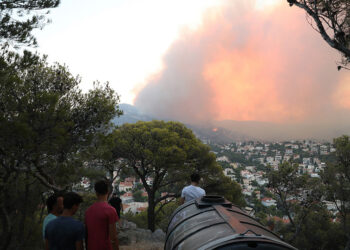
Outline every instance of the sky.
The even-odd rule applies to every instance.
[[[162,68],[162,57],[172,42],[177,39],[181,29],[188,28],[193,29],[199,25],[203,11],[211,6],[218,6],[222,0],[146,0],[105,0],[101,1],[89,0],[62,0],[60,7],[51,10],[49,17],[52,22],[41,30],[35,32],[39,45],[37,49],[40,53],[48,55],[51,62],[66,63],[73,74],[79,74],[82,78],[81,87],[85,90],[92,88],[92,83],[97,80],[103,82],[109,81],[121,97],[121,102],[132,104],[138,90],[147,83],[148,77]]]
[[[350,72],[342,70],[338,73],[336,62],[340,60],[339,54],[325,43],[319,34],[311,28],[303,11],[280,0],[174,0],[104,0],[102,4],[92,0],[63,0],[61,6],[53,10],[50,16],[53,22],[35,34],[39,43],[38,52],[49,55],[49,60],[67,64],[73,74],[79,74],[82,78],[81,87],[85,90],[91,88],[93,80],[109,81],[111,86],[121,95],[121,102],[133,104],[144,112],[160,118],[177,120],[188,123],[204,123],[227,120],[268,122],[276,124],[288,124],[300,129],[300,135],[306,135],[316,127],[322,128],[321,135],[326,130],[335,132],[329,136],[336,136],[350,130]]]

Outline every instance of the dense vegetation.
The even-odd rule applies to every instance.
[[[299,174],[298,169],[298,164],[293,164],[289,162],[282,163],[277,170],[270,169],[267,174],[269,181],[269,187],[278,203],[279,208],[288,218],[290,223],[286,224],[280,223],[274,225],[277,222],[270,221],[270,227],[272,224],[275,231],[284,236],[284,239],[300,249],[349,249],[350,245],[350,232],[349,217],[350,209],[349,205],[350,199],[350,140],[348,136],[343,136],[333,140],[336,150],[334,162],[328,162],[327,166],[321,173],[321,178],[313,178],[306,174]],[[331,202],[335,207],[334,211],[327,209],[326,201]]]

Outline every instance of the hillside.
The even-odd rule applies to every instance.
[[[196,136],[205,142],[220,143],[229,143],[233,141],[244,140],[249,140],[254,139],[246,135],[237,131],[229,129],[219,125],[215,125],[210,123],[206,124],[184,124],[193,131]],[[119,126],[125,123],[135,123],[138,121],[150,121],[155,120],[159,118],[143,113],[134,106],[129,104],[120,104],[119,106],[122,111],[123,109],[123,115],[119,117],[112,120],[113,123]]]

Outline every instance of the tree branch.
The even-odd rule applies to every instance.
[[[333,48],[343,53],[347,60],[350,60],[350,49],[349,49],[334,39],[331,38],[325,29],[319,17],[317,12],[313,11],[307,4],[306,2],[302,3],[299,2],[295,0],[288,0],[288,1],[291,5],[295,5],[305,10],[309,16],[311,16],[315,22],[318,28],[318,31],[321,35],[324,40]],[[336,36],[337,31],[336,28],[334,32]]]

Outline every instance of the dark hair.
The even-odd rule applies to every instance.
[[[197,173],[193,173],[190,178],[191,178],[191,181],[194,182],[199,183],[199,182],[201,178],[199,174]]]
[[[65,209],[70,209],[74,206],[72,205],[78,205],[83,202],[83,201],[82,197],[78,194],[74,192],[69,192],[64,195],[64,197],[63,204]]]
[[[55,193],[53,194],[47,198],[46,203],[47,209],[50,214],[51,210],[52,212],[53,206],[57,204],[57,200],[59,197],[63,197],[63,194],[61,193]]]
[[[94,188],[97,194],[104,195],[108,193],[109,188],[109,184],[105,180],[101,180],[95,183]]]

